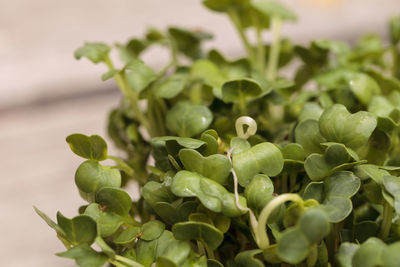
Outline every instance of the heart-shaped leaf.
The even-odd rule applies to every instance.
[[[248,206],[254,211],[260,212],[268,203],[268,202],[272,200],[274,191],[274,187],[272,182],[268,176],[261,174],[257,174],[246,187],[244,193],[248,203]]]
[[[187,75],[183,73],[177,73],[168,77],[163,83],[158,86],[154,88],[154,94],[159,97],[168,99],[173,98],[179,94],[184,88],[186,84],[187,79]]]
[[[241,210],[236,206],[234,194],[229,192],[221,185],[213,180],[192,172],[186,171],[179,171],[174,177],[171,186],[171,191],[176,195],[182,197],[197,197],[204,206],[215,212],[221,212],[225,215],[231,217],[239,216],[247,212],[242,210]],[[247,207],[245,198],[239,196],[239,201],[242,207]]]
[[[91,245],[94,241],[97,235],[97,229],[96,222],[90,217],[86,215],[81,215],[77,216],[72,219],[65,218],[59,211],[57,214],[57,222],[58,226],[62,229],[65,234],[66,239],[72,244],[75,245],[82,244],[86,244]]]
[[[70,147],[73,152],[79,156],[88,159],[99,161],[105,160],[107,157],[107,145],[103,138],[97,135],[88,136],[81,134],[72,134],[67,137],[66,140]]]
[[[148,66],[141,60],[137,59],[134,59],[128,63],[124,68],[125,74],[129,85],[131,89],[139,92],[141,91],[149,85],[157,76],[157,75],[153,70],[153,69]]]
[[[85,57],[87,58],[94,63],[97,64],[97,63],[105,61],[106,57],[107,57],[110,50],[109,46],[103,43],[94,43],[86,42],[83,46],[77,49],[74,54],[75,58],[78,59]]]
[[[115,213],[111,212],[107,212],[103,211],[102,206],[96,203],[91,203],[85,210],[84,214],[90,216],[97,223],[97,227],[99,235],[103,237],[108,237],[115,233],[120,227],[124,222],[124,219],[120,216]]]
[[[242,151],[238,153],[233,153],[232,157],[233,167],[237,175],[239,184],[242,186],[246,186],[256,174],[261,173],[265,174],[269,176],[276,176],[282,171],[284,163],[283,157],[281,152],[279,148],[273,144],[268,142],[264,142],[256,145],[246,150]]]
[[[374,116],[368,112],[362,111],[352,114],[351,115],[344,106],[339,104],[335,104],[323,112],[320,118],[319,127],[321,134],[330,142],[342,143],[346,146],[352,149],[356,149],[366,144],[377,124],[377,122]]]
[[[347,148],[341,144],[330,143],[326,143],[328,146],[324,154],[325,155],[316,154],[312,154],[307,157],[304,163],[305,171],[306,169],[307,174],[312,181],[318,181],[322,180],[326,177],[337,171],[344,170],[348,169],[354,166],[366,162],[364,161],[358,161],[358,156],[355,152]]]
[[[141,233],[140,238],[144,240],[150,241],[160,237],[163,232],[165,228],[165,224],[160,221],[156,220],[152,220],[154,221],[150,221],[142,225],[141,229]]]
[[[105,207],[103,210],[113,212],[121,216],[128,216],[130,210],[132,205],[132,200],[128,194],[123,190],[118,188],[108,187],[102,187],[96,194],[96,203],[98,203]]]
[[[306,155],[313,153],[318,153],[322,154],[324,151],[323,146],[320,144],[326,142],[326,140],[321,134],[319,130],[319,126],[318,121],[310,119],[311,120],[304,120],[298,124],[295,130],[295,138],[296,142],[300,144],[304,149]]]
[[[282,260],[291,264],[296,264],[305,259],[314,245],[321,241],[324,237],[328,235],[330,231],[330,225],[326,214],[321,208],[311,208],[304,211],[297,225],[284,231],[279,237],[277,251],[279,256]]]
[[[221,71],[216,64],[209,60],[204,59],[200,59],[195,61],[190,70],[190,75],[191,79],[201,81],[208,85],[212,87],[222,87],[223,83],[227,80],[227,78]]]
[[[291,173],[300,171],[304,169],[304,166],[305,152],[303,148],[300,144],[294,143],[290,143],[281,148],[281,150],[284,160],[284,171],[288,173]]]
[[[355,267],[364,267],[382,266],[382,252],[383,252],[385,248],[385,244],[382,240],[373,237],[364,242],[354,254],[352,260],[352,266]]]
[[[262,253],[263,251],[260,249],[256,249],[254,250],[248,250],[241,252],[235,256],[235,263],[239,265],[241,267],[264,267],[265,265],[259,259],[255,258],[255,256]]]
[[[223,233],[219,230],[213,226],[209,224],[200,222],[188,221],[190,222],[183,222],[175,224],[172,229],[174,236],[177,240],[197,240],[202,242],[207,245],[210,249],[214,250],[222,243],[223,239]]]
[[[114,243],[122,245],[127,245],[131,243],[140,235],[141,229],[140,227],[128,227],[121,232],[116,235],[114,239]]]
[[[195,150],[187,149],[181,149],[179,153],[179,157],[184,166],[186,170],[198,173],[205,177],[209,178],[221,184],[225,184],[226,181],[230,173],[231,168],[231,164],[228,158],[224,155],[218,154],[211,155],[207,157],[203,157],[200,153]]]
[[[166,119],[167,128],[171,131],[176,133],[182,137],[191,137],[199,134],[209,127],[212,121],[213,117],[212,113],[206,106],[200,105],[196,105],[189,102],[180,102],[167,112]]]
[[[177,50],[192,59],[197,59],[203,56],[203,52],[201,46],[202,41],[212,39],[212,35],[201,31],[190,31],[185,29],[174,27],[169,27],[168,32],[175,45]]]
[[[380,89],[379,86],[375,80],[368,75],[367,75],[363,73],[355,73],[349,77],[348,82],[350,89],[360,102],[365,105],[368,105],[373,96],[374,96],[380,93]]]
[[[119,171],[108,166],[100,165],[97,161],[89,160],[82,163],[78,168],[75,174],[75,182],[78,188],[82,191],[86,193],[94,193],[103,187],[121,187],[121,175]]]
[[[259,96],[263,92],[262,87],[260,83],[252,79],[246,78],[237,80],[229,81],[223,84],[222,89],[222,100],[227,103],[245,103]]]
[[[350,198],[358,192],[361,184],[360,179],[351,172],[345,171],[339,171],[328,177],[322,182],[311,182],[305,189],[303,197],[305,199],[314,199],[321,203],[329,217],[329,222],[339,222],[346,218],[351,212],[353,207]]]
[[[86,244],[81,244],[71,248],[67,251],[61,253],[57,253],[56,255],[62,257],[68,258],[75,259],[77,265],[83,267],[102,267],[107,262],[108,258],[104,253],[97,252],[88,245]]]

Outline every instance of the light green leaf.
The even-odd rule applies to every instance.
[[[97,224],[97,227],[99,235],[103,237],[108,237],[115,233],[124,222],[123,218],[120,216],[112,212],[104,212],[99,204],[95,203],[91,203],[85,210],[84,214],[89,216],[95,220]]]
[[[108,54],[110,50],[109,46],[103,43],[94,43],[86,42],[83,46],[77,49],[74,54],[75,58],[78,59],[85,57],[87,58],[94,63],[97,64],[97,63],[105,61]]]
[[[187,79],[187,75],[183,73],[177,73],[170,76],[162,83],[158,86],[154,88],[154,94],[159,97],[168,99],[176,97],[184,88],[186,84]]]
[[[225,82],[222,87],[222,100],[227,103],[233,103],[248,102],[254,99],[262,93],[262,87],[260,83],[255,80],[247,78]]]
[[[121,232],[116,235],[113,241],[117,244],[126,245],[131,243],[139,236],[141,229],[140,227],[128,227]]]
[[[384,176],[383,179],[383,185],[386,191],[393,197],[394,197],[394,202],[393,206],[397,214],[400,214],[400,179],[399,177],[391,176]]]
[[[252,2],[251,4],[253,8],[254,8],[261,13],[267,18],[276,17],[274,16],[278,17],[283,20],[293,21],[297,21],[297,17],[294,13],[279,2],[271,1],[258,1],[256,2]]]
[[[225,215],[231,217],[239,216],[247,212],[241,210],[236,207],[234,194],[229,192],[220,184],[208,178],[200,176],[199,174],[187,171],[179,171],[174,177],[171,186],[171,191],[176,195],[182,197],[197,197],[206,208],[215,212],[221,212]],[[242,207],[246,207],[246,201],[244,197],[239,196],[239,201]]]
[[[356,149],[366,144],[377,124],[375,117],[371,114],[364,111],[360,111],[351,115],[344,106],[339,104],[335,104],[323,112],[320,118],[319,127],[321,134],[330,142],[335,142],[342,143],[349,148]]]
[[[304,149],[306,155],[313,153],[317,153],[322,154],[324,151],[323,146],[320,144],[327,141],[321,134],[319,130],[319,126],[318,121],[310,119],[310,120],[301,121],[295,129],[295,138],[296,142],[300,144]]]
[[[336,255],[335,256],[336,260],[338,263],[340,267],[352,267],[352,259],[356,251],[358,250],[359,246],[359,245],[352,243],[344,242],[346,243],[342,243]]]
[[[256,145],[248,149],[238,153],[234,153],[232,156],[233,167],[237,175],[239,184],[242,186],[246,186],[256,174],[261,173],[265,174],[269,176],[276,176],[282,171],[284,163],[283,157],[281,152],[279,148],[273,144],[268,142],[264,142]]]
[[[268,204],[268,202],[272,200],[274,191],[274,187],[272,182],[270,178],[266,175],[262,174],[257,174],[245,188],[244,194],[248,202],[248,206],[254,211],[259,212]]]
[[[213,114],[211,112],[206,106],[193,104],[189,102],[180,102],[167,112],[166,119],[166,124],[168,129],[182,137],[191,137],[199,134],[208,128],[211,123],[213,118]]]
[[[222,243],[223,239],[223,233],[212,225],[206,223],[189,221],[190,222],[183,222],[175,224],[172,228],[172,233],[173,231],[174,237],[178,240],[197,240],[202,242],[207,245],[210,249],[214,250]]]
[[[323,183],[321,182],[312,182],[305,189],[303,197],[305,199],[314,199],[321,203],[329,218],[329,221],[336,223],[345,219],[351,212],[353,208],[350,198],[357,193],[361,185],[360,179],[351,172],[345,171],[340,171],[326,178]]]
[[[179,153],[179,157],[184,166],[186,170],[198,173],[205,177],[209,178],[221,184],[225,183],[230,173],[231,168],[231,164],[228,158],[224,155],[218,154],[211,155],[207,157],[203,157],[200,153],[195,150],[187,149],[181,149]]]
[[[131,61],[124,67],[125,74],[129,85],[131,89],[137,91],[141,91],[149,85],[157,76],[153,69],[148,66],[142,61],[138,59],[135,59]]]
[[[262,253],[263,251],[260,249],[256,249],[252,250],[249,250],[243,251],[236,255],[235,258],[235,263],[238,264],[239,267],[263,267],[265,266],[262,261],[258,260],[260,259],[255,258],[255,256]]]
[[[94,193],[103,187],[121,187],[121,175],[119,171],[112,168],[108,166],[104,166],[100,165],[97,161],[89,160],[82,163],[78,168],[75,174],[75,182],[78,188],[82,191],[86,193]]]

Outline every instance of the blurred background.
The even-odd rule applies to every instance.
[[[1,164],[0,199],[2,248],[0,252],[1,266],[58,267],[76,266],[73,261],[57,257],[53,254],[65,250],[53,232],[34,212],[32,206],[36,206],[53,218],[59,209],[67,218],[77,215],[77,208],[85,202],[80,199],[73,181],[74,173],[81,160],[70,151],[65,141],[66,136],[74,132],[105,135],[107,112],[119,103],[120,95],[112,81],[101,82],[100,75],[107,70],[104,66],[94,65],[87,60],[77,61],[73,58],[73,51],[85,41],[102,41],[107,43],[124,42],[131,37],[140,36],[148,26],[164,29],[169,25],[201,29],[214,33],[215,39],[207,45],[223,50],[226,55],[233,57],[245,54],[242,46],[227,18],[222,15],[207,11],[198,0],[83,0],[79,1],[57,0],[3,0],[0,10],[0,160]],[[299,23],[284,25],[283,35],[292,38],[297,43],[307,43],[313,38],[346,40],[352,43],[362,34],[373,32],[387,38],[387,20],[391,15],[400,14],[400,1],[395,0],[281,0],[298,13]],[[156,67],[161,65],[165,57],[163,51],[153,50],[144,57],[146,63]],[[111,154],[119,154],[109,142]]]

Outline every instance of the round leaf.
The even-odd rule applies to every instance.
[[[97,161],[89,160],[82,163],[78,168],[75,174],[75,182],[78,188],[82,191],[86,193],[93,193],[97,192],[100,188],[105,187],[121,187],[121,175],[119,171],[110,167],[100,165]]]
[[[132,200],[128,194],[124,190],[117,188],[108,187],[104,187],[98,191],[96,195],[96,202],[104,206],[106,211],[113,212],[121,216],[128,216],[130,210],[132,205]]]
[[[66,140],[70,147],[73,152],[79,156],[88,159],[99,161],[105,160],[107,157],[107,145],[103,138],[97,135],[88,136],[81,134],[72,134],[67,137]]]
[[[200,105],[196,105],[189,102],[180,102],[167,112],[166,121],[167,128],[171,131],[176,133],[182,137],[191,137],[199,134],[208,128],[212,121],[213,117],[212,113],[206,106]]]

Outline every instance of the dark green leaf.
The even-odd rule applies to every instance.
[[[107,145],[103,138],[97,135],[88,136],[81,134],[72,134],[67,137],[66,140],[70,147],[73,152],[79,156],[88,159],[99,161],[105,160],[107,157]]]

